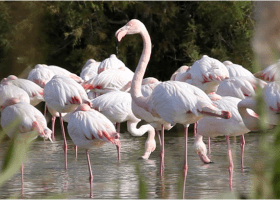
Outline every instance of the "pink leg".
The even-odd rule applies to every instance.
[[[211,140],[209,136],[208,139],[208,156],[211,152]]]
[[[185,190],[186,178],[188,169],[187,156],[187,150],[188,144],[187,146],[188,138],[188,127],[186,126],[184,127],[185,137],[185,162],[183,170],[184,174],[183,190],[183,198],[184,200]]]
[[[52,138],[53,142],[55,139],[54,135],[55,131],[55,126],[56,116],[52,116],[51,120],[52,122]]]
[[[93,183],[92,185],[93,179],[92,169],[91,166],[90,159],[88,150],[86,150],[87,162],[88,162],[89,174],[90,189],[90,198],[93,198]]]
[[[74,145],[75,153],[75,157],[77,160],[77,155],[78,149],[77,145]]]
[[[163,174],[164,166],[164,127],[165,126],[161,125],[161,140],[162,144],[161,146],[160,161],[160,176],[164,175]]]
[[[24,165],[22,161],[21,172],[21,194],[24,194]]]
[[[159,130],[155,129],[156,132],[158,136],[160,147],[162,146],[161,137]]]
[[[65,168],[67,171],[67,151],[68,145],[67,144],[65,131],[63,121],[63,117],[62,119],[61,113],[59,113],[60,117],[60,120],[62,131],[64,143],[64,148],[65,162]]]
[[[240,137],[240,141],[241,151],[241,170],[243,173],[244,167],[244,154],[245,140],[243,133]]]
[[[228,166],[229,174],[229,185],[231,192],[232,190],[232,184],[233,170],[234,166],[233,164],[231,151],[230,146],[230,141],[229,136],[226,136],[226,141],[228,149],[229,163],[229,168]]]
[[[197,132],[197,122],[195,122],[194,125],[194,138],[196,136]]]

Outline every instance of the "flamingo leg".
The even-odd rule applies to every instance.
[[[188,138],[188,126],[186,126],[184,127],[185,143],[185,161],[183,170],[184,174],[183,190],[183,200],[184,198],[185,192],[185,188],[187,173],[188,169],[187,156],[187,150],[188,144],[187,146]]]
[[[163,174],[164,166],[164,127],[165,126],[161,125],[161,143],[162,141],[160,156],[160,176],[164,175]]]
[[[75,153],[75,157],[77,160],[78,149],[77,145],[74,145]]]
[[[155,129],[156,132],[158,136],[160,147],[162,146],[161,137],[159,130]]]
[[[65,168],[67,171],[67,151],[68,145],[67,144],[65,131],[63,121],[63,117],[62,119],[61,113],[59,113],[60,117],[60,120],[62,131],[64,143],[64,149],[65,163]]]
[[[197,122],[195,122],[194,125],[194,138],[196,136],[197,132]]]
[[[92,184],[93,180],[93,177],[91,165],[90,160],[89,153],[88,149],[86,149],[86,153],[88,165],[89,171],[89,176],[90,190],[90,198],[93,198],[93,182]]]
[[[24,165],[22,161],[21,170],[21,194],[24,194]]]
[[[56,116],[52,116],[51,120],[52,122],[52,137],[51,135],[53,142],[55,138],[55,136],[54,138],[55,126]]]
[[[243,173],[244,167],[244,155],[245,141],[244,135],[243,133],[240,137],[240,141],[241,153],[241,170]]]
[[[226,141],[228,149],[229,163],[229,168],[228,166],[229,174],[229,185],[231,192],[232,190],[232,185],[233,169],[234,167],[232,159],[232,155],[230,147],[230,141],[229,136],[226,136]]]
[[[208,137],[208,156],[211,152],[211,139],[212,138]]]

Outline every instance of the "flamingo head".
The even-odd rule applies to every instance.
[[[207,149],[205,143],[201,140],[196,140],[194,144],[195,150],[196,153],[204,164],[214,163],[208,158],[207,153]]]
[[[119,43],[125,35],[131,34],[135,34],[140,33],[144,30],[146,30],[146,29],[143,23],[140,21],[136,19],[133,19],[131,20],[124,26],[116,31],[115,35]]]

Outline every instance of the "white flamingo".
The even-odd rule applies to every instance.
[[[68,77],[55,75],[45,86],[44,89],[44,98],[47,105],[47,106],[53,110],[58,112],[60,117],[60,120],[62,131],[64,141],[65,163],[65,169],[67,169],[67,144],[65,132],[63,123],[62,114],[60,113],[66,113],[74,111],[80,104],[85,103],[91,105],[91,102],[89,100],[85,91],[81,85],[72,79]]]
[[[16,86],[11,84],[12,83],[6,83],[3,85],[4,84],[0,84],[0,110],[1,112],[4,108],[3,105],[5,102],[7,100],[14,97],[19,99],[21,102],[25,102],[30,104],[30,100],[29,96],[26,91]]]
[[[16,77],[15,75],[11,75],[6,78],[5,78],[0,82],[3,84],[8,83],[8,82],[26,91],[29,96],[31,105],[35,106],[41,102],[44,101],[43,94],[44,89],[35,83],[29,80]]]
[[[241,140],[244,140],[244,134],[250,131],[245,125],[240,114],[239,114],[237,106],[241,99],[229,96],[225,97],[220,97],[220,99],[212,102],[220,109],[223,110],[229,110],[232,114],[232,118],[228,119],[209,117],[205,117],[198,121],[197,128],[197,134],[195,143],[195,147],[196,151],[200,158],[204,163],[209,163],[210,159],[207,156],[207,151],[205,145],[202,140],[202,136],[207,137],[225,136],[227,141],[229,161],[229,185],[232,190],[232,182],[233,168],[234,166],[232,160],[229,137],[234,136],[242,135]],[[243,142],[241,141],[241,169],[243,169],[243,155],[245,140],[243,144]],[[249,112],[254,113],[251,109]]]
[[[8,136],[12,138],[16,137],[20,139],[20,142],[25,142],[25,140],[35,139],[38,135],[44,138],[49,138],[52,142],[51,137],[51,130],[47,126],[45,118],[41,112],[33,106],[28,103],[24,102],[17,98],[13,97],[14,98],[7,99],[3,105],[3,109],[1,117],[1,125]],[[24,170],[24,165],[22,161],[21,173],[22,193],[24,188],[23,184],[24,180],[23,178]]]
[[[92,109],[86,104],[81,104],[83,105],[78,106],[76,110],[71,114],[67,128],[70,136],[74,143],[76,145],[80,148],[86,149],[87,160],[89,169],[90,194],[91,199],[93,196],[93,184],[92,186],[93,177],[88,149],[95,146],[100,146],[107,142],[116,145],[118,152],[118,159],[120,162],[120,151],[121,143],[119,139],[120,135],[121,134],[117,133],[115,128],[111,121],[102,114]]]

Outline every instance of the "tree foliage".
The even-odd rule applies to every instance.
[[[254,22],[252,16],[253,2],[207,2],[180,1],[176,2],[166,1],[155,2],[127,1],[75,1],[71,2],[65,1],[41,2],[1,2],[0,23],[0,48],[0,66],[4,76],[11,74],[19,75],[27,67],[32,68],[39,63],[58,65],[78,74],[86,60],[92,58],[98,61],[104,60],[112,54],[117,54],[115,38],[115,32],[133,18],[137,18],[145,24],[151,36],[153,46],[151,59],[145,76],[153,76],[161,80],[167,80],[175,70],[183,64],[190,65],[205,54],[222,61],[229,60],[242,65],[250,70],[253,56],[250,43],[254,27]],[[140,36],[133,35],[125,37],[118,47],[118,56],[130,69],[135,70],[142,51],[142,40]]]

